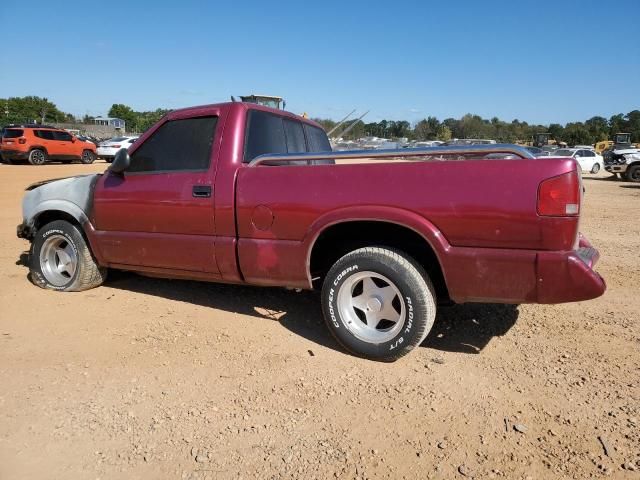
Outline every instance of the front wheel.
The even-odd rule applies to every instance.
[[[32,281],[41,288],[64,291],[81,291],[95,287],[103,283],[106,278],[107,270],[98,265],[78,227],[66,221],[58,220],[46,224],[38,230],[33,241],[30,254],[30,272]]]
[[[84,150],[82,153],[81,158],[81,163],[86,164],[91,164],[95,161],[96,157],[92,151],[88,150]]]
[[[592,168],[591,171],[592,174],[597,174],[600,170],[600,165],[599,163],[595,163]]]
[[[626,176],[629,181],[638,183],[639,181],[640,183],[640,165],[633,165],[627,169]]]
[[[433,286],[422,266],[403,252],[381,247],[367,247],[353,251],[339,259],[332,267],[324,280],[322,292],[322,304],[325,320],[331,332],[340,344],[351,353],[374,360],[385,361],[394,361],[408,353],[425,339],[432,327],[436,312],[436,298]]]

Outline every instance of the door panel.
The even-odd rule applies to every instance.
[[[98,183],[94,199],[94,223],[100,239],[100,247],[106,260],[111,263],[211,272],[218,272],[214,256],[214,197],[193,197],[193,186],[211,185],[208,172],[188,173],[183,172],[162,174],[130,174],[123,177],[105,173]]]
[[[93,222],[101,251],[106,261],[113,264],[206,272],[215,278],[219,276],[215,255],[215,235],[213,182],[221,136],[215,114],[204,117],[189,118],[166,121],[138,144],[134,144],[131,154],[131,166],[124,175],[107,173],[100,178],[94,193]]]

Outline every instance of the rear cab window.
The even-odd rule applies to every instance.
[[[331,151],[331,146],[325,133],[322,129],[294,119],[259,110],[252,110],[247,113],[247,131],[245,139],[244,163],[248,163],[257,157],[264,154],[276,154],[318,152]],[[315,160],[309,163],[317,164],[336,163],[332,160]],[[287,164],[285,161],[277,164]]]

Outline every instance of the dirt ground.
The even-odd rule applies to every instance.
[[[358,359],[341,351],[323,326],[317,294],[156,279],[115,272],[103,287],[81,293],[59,293],[39,289],[28,282],[25,261],[28,243],[16,237],[23,187],[37,180],[105,170],[102,162],[91,165],[49,165],[42,167],[0,165],[0,479],[269,478],[507,478],[640,478],[640,186],[609,180],[606,174],[585,175],[586,194],[581,229],[602,254],[598,269],[609,285],[605,296],[589,302],[552,306],[465,305],[440,308],[434,328],[422,347],[392,365]]]

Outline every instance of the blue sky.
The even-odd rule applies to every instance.
[[[433,114],[441,119],[472,113],[509,120],[516,118],[533,123],[565,122],[640,109],[640,0],[620,0],[614,4],[593,0],[360,2],[190,1],[171,2],[160,1],[4,2],[0,5],[0,37],[4,52],[0,70],[0,97],[31,95],[46,96],[63,110],[79,115],[105,115],[112,103],[125,103],[137,110],[172,108],[225,101],[233,94],[263,93],[285,96],[288,111],[338,119],[354,108],[372,111],[364,120],[403,119],[414,121]]]

